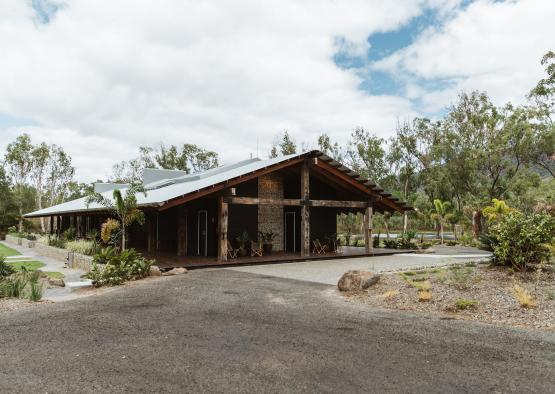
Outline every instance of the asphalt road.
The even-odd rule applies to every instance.
[[[343,301],[330,286],[226,270],[199,270],[179,277],[151,279],[113,290],[97,296],[0,314],[0,392],[56,393],[61,392],[327,392],[473,392],[555,392],[555,334],[370,309],[357,303]]]

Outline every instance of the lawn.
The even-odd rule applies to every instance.
[[[63,273],[57,272],[56,272],[49,271],[44,273],[48,275],[48,277],[55,279],[64,279],[65,275]]]
[[[37,261],[26,261],[24,262],[8,262],[8,264],[18,271],[21,271],[23,266],[28,271],[34,271],[41,268],[45,266],[45,264],[41,262]]]
[[[0,243],[0,255],[6,256],[10,256],[19,255],[21,254],[16,250],[6,246],[4,244]]]

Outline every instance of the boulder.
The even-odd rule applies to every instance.
[[[365,271],[351,270],[342,275],[338,282],[338,289],[341,291],[357,291],[364,290],[370,287],[378,282],[381,276],[376,275],[371,272]]]
[[[174,268],[168,271],[163,273],[162,275],[167,276],[177,275],[184,274],[188,272],[186,268],[182,268],[180,267],[178,268]]]
[[[158,266],[154,265],[150,267],[150,276],[161,276],[162,274]]]
[[[48,281],[49,285],[61,287],[65,287],[65,283],[63,279],[59,278],[50,278],[49,276]]]

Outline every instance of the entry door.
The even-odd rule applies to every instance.
[[[197,235],[198,243],[198,247],[197,254],[200,256],[208,256],[207,249],[207,210],[199,210],[198,213],[198,237]]]
[[[285,224],[284,222],[285,234],[284,238],[285,240],[285,251],[292,252],[296,252],[296,233],[295,222],[296,224],[295,216],[295,212],[285,212]]]

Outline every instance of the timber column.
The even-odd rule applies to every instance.
[[[177,256],[185,256],[187,253],[187,210],[184,206],[180,205],[178,208],[177,236]]]
[[[310,215],[309,206],[310,190],[309,167],[308,162],[309,161],[305,160],[302,165],[301,170],[301,198],[302,202],[301,215],[301,256],[310,256]]]
[[[227,261],[227,243],[228,221],[228,204],[229,203],[225,202],[223,195],[219,197],[218,210],[218,261],[223,262]]]
[[[364,226],[365,248],[365,252],[368,254],[372,254],[373,252],[372,223],[373,209],[371,201],[367,207],[365,211],[364,220]]]

